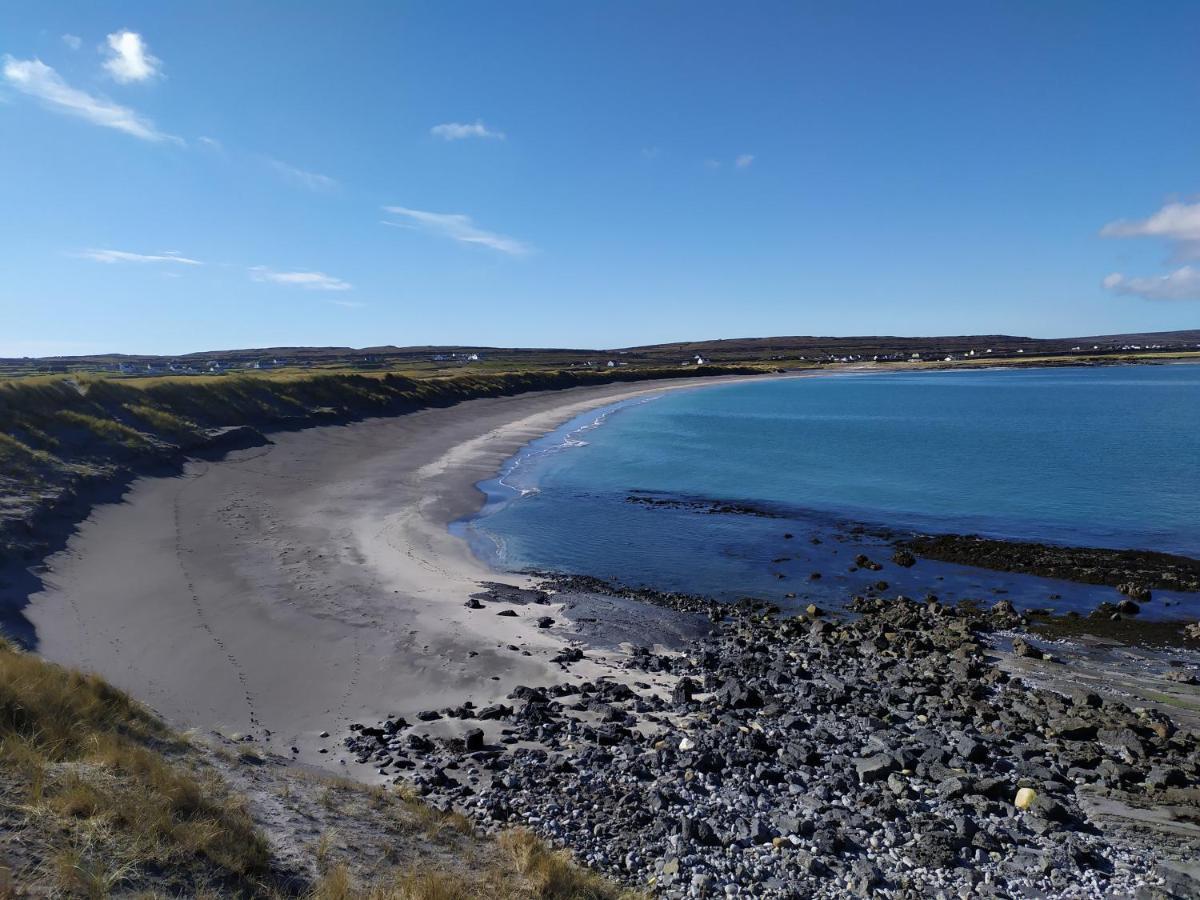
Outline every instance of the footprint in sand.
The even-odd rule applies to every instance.
[[[235,655],[228,650],[223,640],[212,627],[205,613],[192,577],[185,562],[185,549],[183,545],[180,501],[186,486],[176,494],[174,506],[175,544],[177,562],[184,577],[194,611],[200,627],[205,631],[219,649],[224,652],[243,691],[251,727],[261,727],[256,711],[254,699],[245,673]],[[204,472],[191,477],[197,480]]]

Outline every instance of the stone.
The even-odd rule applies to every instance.
[[[484,733],[482,729],[475,728],[467,731],[464,736],[464,744],[467,752],[476,752],[484,749]]]
[[[855,759],[854,764],[860,781],[864,783],[885,780],[889,774],[900,768],[895,759],[885,754],[876,754],[871,756]]]
[[[1033,788],[1027,787],[1023,787],[1018,790],[1014,799],[1014,806],[1020,810],[1027,810],[1031,808],[1038,798],[1038,794]]]
[[[1080,741],[1092,740],[1096,738],[1098,729],[1094,723],[1079,717],[1071,716],[1052,720],[1048,726],[1053,733],[1067,740]]]
[[[1141,602],[1147,602],[1151,600],[1151,591],[1146,585],[1131,582],[1118,585],[1117,590],[1133,600]]]
[[[756,689],[748,686],[739,680],[734,679],[727,682],[716,692],[717,700],[727,708],[735,709],[758,708],[764,705],[763,697]]]
[[[921,836],[913,845],[908,855],[916,865],[927,868],[948,868],[954,866],[958,860],[958,851],[963,842],[955,832],[932,831]]]
[[[517,617],[518,613],[515,611],[510,609],[506,609],[501,611],[497,613],[498,616],[509,617]]]
[[[1012,650],[1015,656],[1026,658],[1042,658],[1042,653],[1022,638],[1018,637],[1013,639],[1012,646]]]
[[[1017,612],[1015,607],[1011,600],[1005,598],[998,601],[992,606],[992,613],[1002,616],[1015,616]]]

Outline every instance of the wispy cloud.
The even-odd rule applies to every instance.
[[[519,256],[532,252],[533,248],[525,242],[500,234],[477,228],[469,216],[462,214],[428,212],[399,206],[385,206],[384,211],[407,220],[403,222],[384,221],[386,225],[414,228],[459,242],[482,245],[510,255]]]
[[[746,153],[738,156],[735,161],[736,168],[742,169],[747,168],[752,165],[755,160],[755,155]]]
[[[251,278],[257,281],[300,287],[311,290],[332,291],[346,291],[353,288],[350,283],[318,271],[301,271],[281,272],[262,266],[257,266],[250,269]]]
[[[103,63],[104,68],[115,81],[122,84],[145,81],[161,75],[161,61],[149,53],[141,34],[126,30],[122,30],[107,35],[108,59]]]
[[[77,254],[79,257],[107,264],[127,262],[128,263],[170,263],[196,266],[204,264],[197,260],[183,256],[176,251],[162,251],[157,254],[146,254],[110,249],[88,249]]]
[[[480,119],[473,123],[445,123],[434,126],[429,130],[432,135],[446,141],[450,141],[475,138],[503,140],[507,137],[504,132],[487,127]]]
[[[721,162],[715,159],[710,158],[705,160],[703,164],[705,168],[711,171],[715,171],[721,168]]]
[[[115,129],[145,140],[155,142],[169,141],[182,144],[182,139],[160,131],[151,120],[126,107],[70,86],[54,69],[38,60],[19,60],[6,55],[4,59],[3,74],[5,81],[17,90],[40,100],[48,109],[82,118],[97,125]]]
[[[223,144],[217,139],[207,136],[201,136],[197,139],[200,144],[209,148],[215,151],[222,152],[224,148]]]
[[[64,44],[72,50],[76,51],[79,50],[82,45],[82,39],[78,36],[68,33],[60,36]]]
[[[1119,238],[1138,237],[1156,238],[1167,241],[1173,245],[1175,259],[1200,259],[1200,203],[1185,203],[1175,202],[1167,204],[1147,218],[1139,220],[1120,220],[1107,224],[1100,232],[1102,236]]]
[[[366,304],[359,301],[340,299],[329,300],[331,304],[350,309],[356,309],[364,307]]]
[[[324,192],[336,189],[339,185],[338,181],[328,176],[303,169],[273,158],[267,157],[266,161],[274,170],[288,181],[313,191]]]
[[[1151,300],[1200,300],[1200,269],[1195,269],[1189,266],[1184,266],[1163,276],[1141,277],[1127,277],[1119,273],[1110,274],[1103,281],[1104,287],[1116,294],[1139,296]]]

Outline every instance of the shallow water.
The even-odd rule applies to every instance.
[[[1090,609],[1113,591],[924,562],[909,571],[887,564],[883,572],[850,571],[859,551],[885,564],[891,551],[869,533],[855,533],[847,523],[943,533],[974,533],[1078,545],[1143,548],[1200,556],[1200,365],[834,375],[721,385],[665,394],[589,413],[521,450],[485,488],[490,500],[481,515],[461,527],[478,554],[500,569],[542,568],[619,577],[623,582],[730,597],[827,600],[887,579],[890,589],[960,598],[1008,590],[1016,599],[1056,608]],[[750,505],[778,517],[709,512],[712,499]],[[632,495],[684,503],[663,506],[629,502]],[[1181,595],[1181,605],[1196,609],[1196,596]]]

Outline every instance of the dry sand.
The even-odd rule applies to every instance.
[[[499,603],[474,612],[463,605],[480,581],[496,578],[446,526],[478,509],[484,497],[473,485],[493,474],[522,445],[590,408],[642,394],[715,383],[711,378],[681,381],[610,385],[469,401],[450,408],[275,435],[272,446],[239,452],[220,462],[190,462],[180,477],[139,479],[120,503],[97,507],[62,551],[48,559],[42,590],[32,596],[26,614],[36,629],[38,652],[53,660],[98,672],[179,726],[253,735],[281,753],[298,746],[305,762],[334,765],[337,737],[351,721],[374,722],[391,712],[411,719],[417,711],[471,700],[481,705],[501,699],[517,685],[561,681],[562,672],[548,660],[563,646],[562,638],[534,627],[545,606],[517,606],[518,618],[499,617]],[[577,664],[577,674],[590,678],[604,669],[603,660]]]

